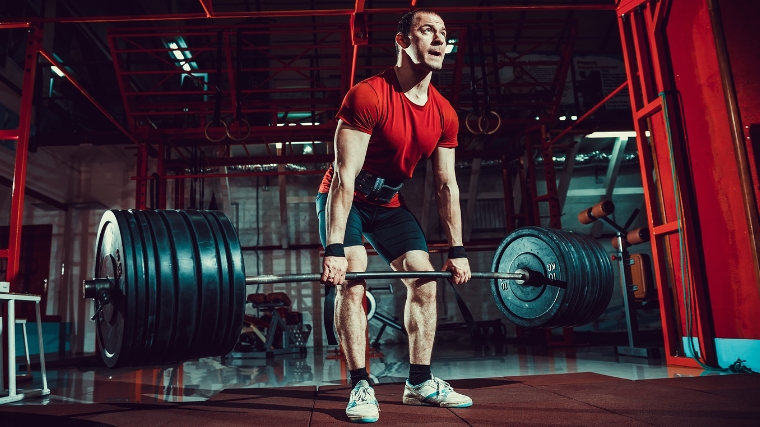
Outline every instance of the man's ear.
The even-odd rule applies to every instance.
[[[404,49],[408,48],[410,44],[410,40],[405,36],[400,33],[400,32],[396,34],[396,38],[395,39],[397,44],[403,49]]]

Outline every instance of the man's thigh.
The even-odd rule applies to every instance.
[[[395,208],[384,208],[376,214],[371,223],[365,226],[364,235],[384,260],[389,264],[406,253],[413,251],[421,251],[427,254],[428,248],[424,234],[419,223],[411,212],[405,206]]]
[[[346,229],[343,242],[344,247],[363,246],[362,233],[362,223],[359,212],[353,204],[347,220]],[[316,209],[319,222],[319,236],[323,247],[326,247],[326,215],[327,193],[318,193],[316,201]]]

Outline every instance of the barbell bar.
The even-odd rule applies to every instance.
[[[316,273],[283,275],[245,276],[242,252],[237,234],[230,220],[222,212],[187,210],[111,210],[105,212],[99,224],[96,237],[94,279],[83,281],[83,297],[96,300],[95,320],[98,345],[104,362],[110,367],[171,363],[195,358],[225,355],[234,349],[243,325],[246,285],[318,281],[321,275]],[[473,279],[488,279],[495,304],[505,317],[519,326],[548,328],[586,325],[599,317],[609,303],[614,287],[611,261],[600,243],[586,235],[560,230],[535,227],[523,227],[508,234],[496,249],[490,272],[472,272]],[[451,272],[441,271],[420,272],[349,272],[345,279],[451,278]]]
[[[396,271],[392,272],[378,271],[371,271],[369,272],[347,272],[345,276],[346,280],[396,279],[411,278],[451,279],[454,275],[448,271]],[[309,273],[304,274],[274,275],[247,276],[245,279],[246,285],[304,282],[309,282],[320,281],[322,274]],[[523,270],[512,273],[486,272],[472,272],[470,276],[474,279],[480,279],[513,280],[522,282],[526,282],[530,281],[530,272]]]

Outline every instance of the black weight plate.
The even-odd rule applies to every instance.
[[[585,317],[579,320],[579,326],[593,322],[602,314],[609,304],[614,288],[614,278],[612,274],[612,268],[609,257],[600,243],[588,235],[579,234],[579,240],[584,242],[589,249],[587,253],[591,262],[595,265],[595,279],[597,290],[592,300],[593,304],[588,309]]]
[[[142,211],[130,210],[127,214],[131,228],[133,240],[139,242],[142,249],[140,258],[135,260],[142,273],[138,285],[136,318],[139,322],[140,329],[137,334],[133,346],[134,355],[129,364],[136,365],[144,364],[146,357],[150,354],[152,347],[156,330],[155,318],[157,310],[156,301],[156,282],[155,278],[156,266],[156,258],[154,237],[147,220]]]
[[[155,293],[151,291],[151,271],[148,265],[148,259],[152,258],[152,239],[143,232],[137,215],[139,211],[133,210],[123,211],[132,239],[134,250],[134,258],[129,258],[134,262],[135,280],[134,294],[135,298],[134,319],[130,322],[134,323],[133,341],[130,358],[128,364],[132,366],[139,365],[147,349],[149,324],[153,324],[151,319],[155,312],[155,303],[150,303],[151,295]]]
[[[515,280],[491,280],[491,287],[493,296],[499,310],[512,322],[522,327],[540,327],[552,323],[552,319],[561,307],[565,296],[565,288],[567,284],[568,266],[567,258],[553,235],[538,227],[524,227],[509,234],[498,247],[492,265],[493,271],[504,272],[514,272],[521,268],[538,272],[558,285],[544,283],[539,286],[519,285]]]
[[[578,308],[588,291],[589,286],[588,279],[588,267],[584,256],[575,243],[571,235],[567,232],[560,230],[551,230],[564,245],[564,251],[570,261],[566,292],[566,296],[559,312],[552,325],[554,327],[567,327],[571,326],[578,313]]]
[[[196,291],[198,295],[197,313],[200,320],[197,324],[195,334],[192,340],[190,358],[204,357],[213,353],[212,343],[220,318],[219,298],[221,285],[219,277],[219,261],[217,257],[217,249],[216,242],[208,224],[202,214],[197,211],[189,210],[180,212],[188,226],[194,239],[193,246],[196,265],[198,272],[198,279]]]
[[[606,253],[598,242],[590,236],[585,236],[588,245],[592,248],[594,255],[593,260],[597,263],[596,277],[598,289],[597,295],[594,301],[594,305],[589,309],[588,318],[584,319],[581,324],[587,324],[597,319],[608,305],[614,288],[614,283],[612,280],[609,259]],[[591,252],[588,254],[591,256]]]
[[[560,247],[560,251],[565,255],[567,261],[566,272],[566,281],[564,291],[564,296],[561,301],[559,310],[552,320],[542,327],[549,328],[567,327],[572,318],[573,314],[576,309],[575,303],[578,299],[578,295],[586,285],[583,279],[583,269],[578,267],[582,260],[565,231],[557,229],[548,229],[541,229],[548,236],[552,236]]]
[[[132,341],[132,331],[133,325],[129,322],[130,318],[129,311],[134,305],[133,295],[130,289],[134,287],[134,272],[124,268],[125,247],[133,247],[129,233],[123,234],[122,229],[127,227],[121,211],[106,211],[99,224],[95,252],[95,266],[94,277],[101,278],[109,278],[114,282],[115,288],[111,295],[111,300],[103,309],[96,319],[96,329],[101,356],[108,367],[123,366],[128,359]]]
[[[227,281],[228,287],[226,292],[229,296],[229,305],[224,306],[229,324],[226,341],[222,343],[217,353],[221,355],[229,353],[236,344],[243,326],[246,292],[244,265],[242,252],[237,233],[229,218],[221,212],[215,211],[207,211],[203,213],[209,219],[213,218],[220,228],[224,237],[227,269]]]
[[[578,233],[566,232],[566,237],[570,243],[574,248],[574,252],[580,259],[578,265],[578,271],[581,272],[583,284],[579,289],[576,301],[573,306],[574,310],[571,316],[567,320],[566,327],[572,327],[581,325],[591,309],[594,305],[599,293],[598,278],[597,271],[598,267],[593,258],[595,254],[585,241],[580,236]]]
[[[124,319],[131,325],[131,344],[128,357],[120,363],[120,366],[131,366],[136,364],[136,360],[144,349],[145,329],[145,321],[147,317],[147,312],[144,306],[146,279],[146,272],[144,266],[145,247],[137,229],[136,221],[131,211],[122,211],[125,226],[121,228],[122,236],[129,234],[132,243],[131,247],[125,246],[125,252],[123,264],[124,270],[133,271],[132,286],[127,289],[130,295],[129,300],[134,302],[127,312],[130,316]]]
[[[218,282],[217,291],[218,305],[217,326],[212,337],[209,341],[208,352],[204,355],[209,356],[216,355],[224,341],[226,343],[231,325],[229,317],[231,313],[230,288],[228,269],[228,251],[225,237],[217,222],[214,217],[207,212],[198,210],[209,229],[214,242],[215,254],[218,266],[217,277]]]
[[[171,242],[164,218],[156,211],[147,210],[140,212],[146,221],[153,239],[154,268],[152,278],[154,292],[155,310],[154,316],[155,320],[152,344],[145,357],[145,363],[150,364],[166,362],[166,355],[169,351],[176,318],[175,292],[173,272],[173,262]]]
[[[612,262],[609,255],[602,245],[597,241],[588,237],[589,241],[596,248],[599,255],[597,261],[601,263],[600,285],[603,291],[598,301],[598,306],[596,312],[595,318],[598,318],[608,307],[616,287],[614,278]]]
[[[195,256],[194,242],[184,218],[179,211],[163,210],[158,211],[167,227],[171,244],[172,271],[174,295],[174,304],[176,316],[174,321],[175,325],[170,342],[169,349],[164,358],[164,363],[187,360],[190,353],[193,338],[196,334],[197,323],[201,322],[198,307],[198,268]]]
[[[599,317],[605,310],[608,306],[615,288],[615,285],[611,262],[609,256],[600,243],[589,236],[585,236],[586,240],[588,241],[589,245],[593,247],[597,254],[595,261],[599,264],[598,275],[598,279],[600,290],[599,296],[596,300],[595,306],[590,310],[588,322],[592,321]]]

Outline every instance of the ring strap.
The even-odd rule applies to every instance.
[[[472,338],[474,338],[475,331],[477,328],[477,324],[472,315],[466,304],[461,297],[454,284],[449,282],[455,297],[457,304],[466,324]]]
[[[335,310],[335,306],[336,286],[324,286],[325,294],[323,308],[323,322],[326,334],[328,345],[337,345],[338,341],[335,334],[334,320]]]

